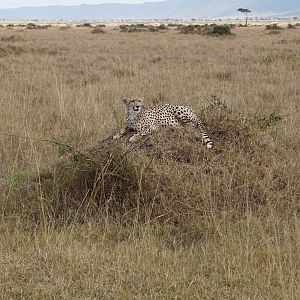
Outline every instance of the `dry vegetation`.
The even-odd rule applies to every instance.
[[[0,186],[0,299],[269,299],[299,299],[300,242],[299,197],[300,164],[299,109],[300,81],[300,29],[284,30],[272,35],[263,27],[232,29],[233,35],[225,37],[180,34],[174,29],[156,32],[122,32],[106,27],[105,34],[92,34],[92,27],[41,30],[31,30],[27,28],[0,29],[1,163]],[[119,98],[127,95],[142,95],[149,106],[165,102],[190,105],[203,119],[216,146],[211,152],[204,148],[193,128],[162,130],[134,145],[127,145],[126,140],[97,142],[122,127],[124,107]],[[61,154],[67,154],[70,159],[61,164],[57,163]]]

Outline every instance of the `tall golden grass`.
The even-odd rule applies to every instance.
[[[300,193],[299,150],[300,40],[298,30],[283,30],[275,36],[261,27],[233,29],[234,36],[222,37],[178,34],[174,29],[162,32],[124,32],[108,27],[102,35],[93,34],[90,28],[49,29],[45,30],[0,29],[0,105],[1,203],[0,238],[0,295],[1,299],[231,299],[295,299],[299,298],[300,239],[299,200]],[[129,95],[143,95],[148,106],[160,103],[177,103],[191,106],[203,120],[216,146],[211,152],[204,148],[193,129],[162,130],[131,146],[125,141],[105,142],[95,153],[82,151],[123,126],[124,108],[120,97]],[[57,163],[61,154],[68,154],[70,158],[66,164]],[[48,170],[52,176],[45,180],[40,175]],[[33,176],[38,184],[30,185]]]

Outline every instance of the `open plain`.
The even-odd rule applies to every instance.
[[[264,26],[233,28],[230,36],[205,36],[197,34],[179,34],[175,27],[156,32],[120,32],[120,28],[107,26],[103,33],[93,34],[91,28],[51,28],[46,29],[0,28],[0,196],[0,299],[299,299],[300,291],[300,133],[300,28],[269,31]],[[54,178],[44,182],[39,176],[46,170],[52,173],[62,153],[72,155],[118,130],[123,125],[124,109],[121,97],[130,95],[144,96],[146,106],[164,103],[190,105],[204,122],[216,147],[210,152],[195,139],[191,130],[157,132],[147,145],[128,151],[117,141],[106,147],[93,166],[87,158],[79,159],[66,171],[56,171]],[[28,184],[33,176],[39,178],[34,186]]]

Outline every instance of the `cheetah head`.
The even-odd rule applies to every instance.
[[[126,106],[127,110],[127,112],[134,114],[137,114],[141,112],[143,103],[143,98],[141,97],[126,97],[122,99],[124,102]]]

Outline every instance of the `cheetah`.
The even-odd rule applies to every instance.
[[[128,97],[122,99],[126,106],[127,111],[126,116],[126,125],[125,129],[121,129],[112,139],[117,139],[130,129],[136,132],[129,140],[129,142],[137,141],[141,137],[147,135],[161,127],[166,126],[178,127],[186,123],[191,123],[195,127],[200,128],[203,144],[209,149],[213,148],[213,144],[206,132],[204,126],[197,116],[189,106],[167,104],[159,105],[149,109],[143,108],[143,98],[139,97]]]

